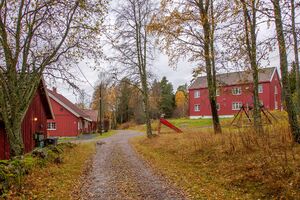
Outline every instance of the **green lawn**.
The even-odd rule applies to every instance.
[[[211,126],[212,124],[212,119],[191,119],[185,118],[181,118],[179,119],[171,119],[167,121],[169,121],[176,126],[184,128],[188,128],[199,127]]]

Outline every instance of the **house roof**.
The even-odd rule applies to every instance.
[[[92,121],[97,122],[98,115],[98,111],[96,110],[87,109],[83,109],[82,111],[89,116]]]
[[[49,96],[58,103],[73,114],[77,117],[80,117],[86,119],[88,121],[92,121],[90,117],[84,112],[74,104],[62,95],[58,93],[57,93],[56,89],[50,90],[48,89]]]
[[[48,91],[46,87],[47,87],[45,82],[43,78],[42,77],[40,84],[40,86],[39,86],[42,91],[42,93],[44,97],[45,98],[47,103],[46,106],[47,115],[47,119],[55,119],[55,116],[53,112],[52,106],[50,100]]]
[[[247,71],[240,71],[238,72],[231,72],[222,74],[218,74],[216,77],[218,85],[237,85],[241,84],[252,83],[253,81],[252,75],[251,72]],[[274,67],[270,67],[272,68],[264,68],[259,70],[259,82],[270,82],[273,77],[274,73],[276,72],[276,68]],[[198,77],[190,86],[189,89],[207,88],[207,77],[205,76],[200,76],[202,77]]]

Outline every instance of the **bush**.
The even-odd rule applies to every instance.
[[[56,146],[50,146],[43,148],[37,148],[31,153],[24,156],[12,158],[11,160],[0,160],[0,198],[5,196],[8,191],[12,186],[19,190],[22,186],[24,176],[30,173],[31,170],[35,167],[44,167],[48,163],[54,163],[59,164],[63,162],[63,159],[61,155],[64,150],[72,148],[76,146],[76,144],[70,143],[63,143]]]

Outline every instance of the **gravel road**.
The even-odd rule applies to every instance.
[[[128,140],[131,138],[143,134],[133,131],[118,131],[118,133],[108,138],[103,139],[97,146],[97,151],[93,161],[92,168],[82,189],[82,199],[105,200],[127,200],[131,199],[138,200],[181,200],[186,199],[183,194],[165,181],[160,176],[156,175],[146,163],[142,161],[130,145]]]

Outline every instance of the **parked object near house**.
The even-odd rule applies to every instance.
[[[83,111],[62,95],[57,92],[56,88],[53,88],[53,90],[48,90],[50,99],[54,114],[56,120],[48,120],[48,124],[47,128],[48,136],[67,137],[72,137],[77,136],[81,133],[87,133],[92,132],[92,120],[89,115],[88,115]]]
[[[42,145],[43,141],[47,136],[47,120],[49,119],[54,120],[54,116],[51,105],[47,90],[43,81],[41,81],[34,97],[27,111],[23,121],[21,131],[22,131],[24,146],[25,153],[32,151],[36,147]],[[4,123],[0,121],[0,159],[10,159],[9,149],[9,145],[5,131]]]
[[[249,106],[253,106],[253,84],[252,73],[245,71],[239,72],[231,72],[217,75],[217,85],[218,87],[216,92],[217,96],[217,104],[218,112],[220,117],[231,117],[239,111],[242,105]],[[281,110],[281,87],[280,78],[276,67],[260,69],[259,74],[259,99],[261,104],[268,110]],[[208,96],[208,92],[206,76],[202,76],[197,78],[191,85],[189,88],[189,114],[190,118],[207,118],[211,117],[211,110]]]

